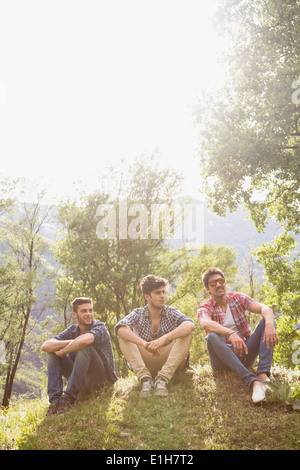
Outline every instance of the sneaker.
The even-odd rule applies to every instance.
[[[158,377],[155,382],[154,389],[154,394],[157,396],[168,396],[169,393],[167,389],[167,385],[166,380],[161,377]]]
[[[147,378],[141,380],[142,385],[140,393],[140,396],[143,398],[147,398],[151,396],[152,395],[153,387],[153,383],[152,378]]]
[[[253,385],[252,396],[252,402],[256,404],[261,402],[265,400],[265,389],[263,385],[259,383]]]
[[[269,381],[270,383],[270,379],[269,378],[265,380],[266,381],[261,382],[263,387],[265,391],[272,392],[273,392],[273,391],[268,384]]]
[[[60,415],[70,410],[70,409],[74,404],[74,400],[72,400],[67,396],[63,396],[60,400],[58,405],[57,414]]]
[[[58,410],[59,402],[60,400],[58,399],[56,400],[51,402],[46,414],[46,416],[49,416],[56,415]]]

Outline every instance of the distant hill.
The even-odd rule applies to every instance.
[[[241,206],[233,213],[227,213],[225,217],[219,216],[209,211],[206,206],[205,213],[205,217],[204,240],[207,244],[211,243],[218,244],[222,243],[227,246],[234,248],[238,253],[238,261],[242,260],[245,252],[249,252],[250,248],[258,247],[262,242],[269,242],[281,233],[282,231],[280,224],[276,223],[271,219],[264,233],[258,233],[255,228],[253,221],[247,217],[249,216]],[[300,237],[296,238],[298,245],[300,242]]]
[[[193,216],[189,217],[187,241],[192,241],[193,235],[196,239],[195,242],[201,242],[207,244],[223,244],[236,250],[237,254],[237,263],[240,264],[249,253],[251,249],[259,246],[264,242],[270,242],[283,231],[280,224],[270,220],[264,233],[258,233],[255,228],[253,221],[249,218],[247,212],[240,206],[234,213],[227,212],[226,216],[220,216],[212,212],[203,201],[195,201]],[[169,244],[178,247],[185,241],[177,240]],[[300,244],[300,236],[295,237],[298,244]],[[195,209],[196,205],[202,206],[199,211]],[[180,227],[178,231],[180,237],[182,232]]]

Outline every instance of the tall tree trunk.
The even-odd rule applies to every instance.
[[[17,351],[14,360],[13,357],[13,351],[11,354],[11,359],[9,367],[7,373],[3,399],[2,402],[2,407],[8,408],[10,401],[12,393],[13,386],[22,351],[24,344],[27,328],[28,323],[31,311],[31,308],[28,307],[26,311],[24,324],[22,330],[20,342],[18,344]]]

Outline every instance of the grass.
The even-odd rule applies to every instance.
[[[300,449],[300,437],[299,432],[300,414],[282,402],[267,401],[255,406],[251,400],[251,392],[233,372],[227,372],[215,377],[209,366],[199,365],[191,371],[174,378],[168,386],[170,394],[167,398],[154,396],[145,400],[140,399],[139,394],[140,387],[133,375],[120,379],[112,386],[107,386],[98,394],[94,394],[86,401],[78,401],[70,412],[60,416],[44,417],[49,403],[47,399],[37,399],[20,403],[8,410],[0,412],[0,449],[29,450],[174,450],[293,450]],[[274,373],[281,376],[283,380],[291,381],[299,385],[300,377],[299,372],[289,371],[275,367]]]

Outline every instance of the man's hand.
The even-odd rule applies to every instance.
[[[274,348],[279,342],[275,327],[274,326],[274,316],[273,312],[271,308],[263,304],[257,303],[259,302],[254,302],[250,307],[250,311],[254,313],[260,313],[265,321],[265,331],[263,340],[266,344],[267,348],[270,349]]]
[[[59,357],[63,357],[65,354],[64,350],[62,349],[60,350],[55,351],[55,354]]]
[[[233,345],[234,351],[238,356],[242,356],[243,352],[244,350],[246,354],[248,354],[248,350],[246,345],[242,338],[237,334],[235,333],[231,333],[229,339]]]
[[[55,353],[69,345],[74,340],[58,340],[54,338],[51,339],[46,341],[42,346],[42,351],[49,353],[54,352],[56,352]]]
[[[271,349],[275,347],[278,343],[279,342],[276,330],[273,324],[269,323],[266,323],[265,327],[265,331],[263,341],[266,341],[266,345],[268,349]]]
[[[158,356],[160,353],[160,348],[164,346],[165,346],[166,341],[165,336],[163,336],[157,339],[146,343],[144,347],[155,356]]]

